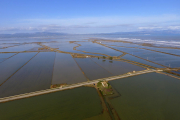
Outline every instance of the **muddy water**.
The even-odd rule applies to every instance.
[[[35,91],[42,90],[50,88],[52,77],[53,68],[55,56],[55,53],[51,52],[48,53],[44,52],[45,53],[40,53],[36,56],[29,62],[18,71],[1,86],[0,87],[0,97],[4,97],[9,96],[21,94]],[[23,52],[22,54],[24,54]],[[15,66],[14,64],[13,66]],[[0,73],[2,73],[1,71]]]
[[[89,58],[75,58],[76,61],[87,77],[91,80],[102,78],[113,76],[113,74],[108,71],[97,64]]]
[[[135,71],[139,71],[144,70],[144,68],[130,64],[125,62],[112,60],[105,60],[96,58],[92,58],[93,61],[97,63],[97,64],[101,66],[112,73],[114,75],[118,75],[123,74],[129,72]]]
[[[111,103],[116,110],[122,120],[156,120],[154,119],[163,120],[179,120],[180,118],[180,113],[179,115],[180,107],[180,93],[179,95],[180,89],[180,81],[177,79],[160,74],[156,73],[148,73],[150,74],[145,74],[137,76],[121,79],[108,82],[122,95],[120,97],[112,99]]]
[[[52,120],[56,119],[63,120],[75,120],[73,119],[80,120],[96,116],[102,113],[102,107],[100,102],[101,102],[96,90],[94,88],[84,87],[79,87],[81,88],[77,88],[69,90],[57,92],[49,94],[32,97],[4,103],[0,103],[0,114],[1,112],[0,119],[3,120],[11,119],[15,120],[24,119],[29,119],[34,120],[32,119],[41,120],[47,120],[51,119]]]
[[[0,63],[0,78],[1,76],[0,80],[0,84],[1,84],[9,77],[14,73],[20,68],[34,56],[38,53],[34,52],[32,53],[20,53],[8,59],[2,63]]]
[[[58,53],[56,53],[56,56],[54,66],[53,75],[52,84],[60,84],[64,83],[71,84],[76,83],[83,82],[87,81],[86,77],[85,77],[75,61],[74,60],[70,54]]]

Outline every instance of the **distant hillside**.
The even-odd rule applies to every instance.
[[[162,30],[160,31],[151,30],[147,31],[143,31],[129,32],[122,32],[106,33],[99,33],[95,34],[97,33],[91,34],[81,34],[84,35],[126,35],[130,36],[128,35],[132,36],[137,35],[135,36],[139,35],[141,36],[142,35],[158,35],[156,36],[160,35],[164,36],[171,35],[178,35],[178,36],[180,35],[180,31],[174,30]],[[7,34],[0,34],[0,38],[17,38],[32,37],[56,37],[66,35],[82,35],[80,34],[75,34],[59,33],[43,32],[38,32],[34,33],[23,33]]]

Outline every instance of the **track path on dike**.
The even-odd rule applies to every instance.
[[[19,99],[27,98],[40,95],[45,94],[46,94],[50,93],[64,90],[71,89],[83,86],[90,85],[97,83],[100,81],[110,81],[123,78],[130,77],[132,76],[144,74],[154,72],[160,72],[164,70],[159,70],[151,69],[149,70],[137,71],[134,73],[125,74],[116,76],[113,76],[105,78],[93,80],[80,83],[75,84],[67,85],[61,88],[59,87],[60,88],[55,88],[49,89],[33,92],[17,95],[1,98],[0,99],[0,103],[6,102]]]

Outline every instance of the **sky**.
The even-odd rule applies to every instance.
[[[180,30],[180,0],[0,0],[0,34],[9,33],[22,33],[45,32],[50,32],[71,33],[75,34],[98,33],[124,32],[138,31],[151,30]]]

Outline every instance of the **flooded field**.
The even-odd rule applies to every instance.
[[[86,76],[87,76],[89,80],[92,80],[102,78],[113,76],[114,75],[107,70],[98,65],[93,61],[92,62],[91,58],[82,58],[84,59],[80,58],[75,58],[76,61],[80,67],[84,72]]]
[[[180,105],[179,103],[180,99],[180,95],[178,94],[180,91],[180,81],[177,79],[160,74],[156,73],[148,73],[150,74],[145,74],[137,76],[122,79],[111,81],[110,84],[122,95],[118,97],[110,100],[110,101],[112,105],[116,110],[122,120],[155,120],[153,119],[166,120],[172,119],[176,120],[180,119],[180,115],[179,115],[178,111],[180,111]]]
[[[17,53],[0,53],[0,63],[6,60],[16,54]]]
[[[101,39],[94,39],[87,36],[75,35],[57,37],[37,38],[8,38],[1,40],[0,38],[0,98],[49,89],[52,90],[55,85],[56,89],[64,91],[27,98],[4,103],[0,103],[0,113],[2,113],[0,119],[52,119],[75,119],[97,120],[102,119],[143,120],[147,119],[151,120],[156,119],[169,120],[171,119],[176,120],[180,119],[179,113],[180,109],[179,103],[180,99],[179,92],[180,81],[178,76],[180,68],[180,59],[179,52],[180,48],[172,47],[166,47],[159,45],[150,44],[145,41],[146,43],[121,41],[117,42],[113,40]],[[127,75],[131,77],[111,81],[109,82],[113,87],[105,90],[114,90],[114,94],[112,93],[110,98],[103,96],[99,90],[95,90],[97,84],[93,83],[89,84],[93,80],[99,79],[103,80],[110,80],[106,77],[110,77],[114,79]],[[157,71],[159,70],[169,74],[164,75],[156,73],[152,73],[144,74],[147,71]],[[131,76],[134,74],[143,74],[137,76]],[[63,90],[67,87],[72,90]],[[171,70],[175,74],[171,75]],[[75,86],[80,88],[73,89]],[[105,86],[109,84],[102,84]],[[87,87],[79,87],[79,86],[85,86]]]
[[[1,120],[10,119],[16,120],[23,119],[36,119],[41,120],[56,119],[69,120],[76,119],[80,119],[78,120],[89,118],[102,114],[102,108],[100,99],[97,93],[96,89],[87,87],[81,87],[75,89],[57,92],[49,94],[37,96],[29,98],[23,99],[18,100],[4,103],[0,103],[0,111],[1,115],[0,118]]]
[[[118,75],[128,73],[126,72],[139,71],[144,70],[144,68],[134,65],[124,62],[120,61],[111,60],[107,60],[95,58],[92,58],[93,61],[102,67],[107,70],[114,75]]]
[[[35,47],[41,47],[39,45],[35,44],[24,44],[22,45],[14,46],[3,49],[0,49],[0,52],[16,52],[23,51],[27,51]]]
[[[1,53],[0,56],[0,60],[2,58],[6,58],[6,59],[16,54],[17,53]]]
[[[136,57],[134,56],[128,55],[128,54],[124,56],[121,58],[129,60],[134,61],[148,65],[159,68],[163,68],[163,66],[150,62]]]
[[[115,47],[116,49],[121,50],[134,55],[142,58],[145,59],[158,63],[164,65],[168,67],[170,64],[171,66],[172,67],[180,67],[180,57],[166,54],[155,52],[142,49],[130,48],[119,48]]]
[[[2,46],[0,49],[0,77],[1,75],[0,84],[0,97],[3,97],[13,95],[40,90],[48,89],[51,85],[58,84],[74,84],[96,79],[125,74],[129,72],[138,71],[144,70],[148,68],[176,68],[180,67],[179,65],[180,57],[164,53],[152,51],[153,47],[145,46],[138,44],[123,42],[117,42],[105,40],[97,40],[89,39],[85,36],[63,36],[59,38],[30,38],[22,39],[12,38],[0,40],[0,46]],[[161,49],[161,48],[154,47],[154,50]],[[151,49],[152,50],[147,50],[143,48]],[[165,47],[161,50],[164,51]],[[178,49],[175,50],[177,53]]]
[[[95,43],[89,42],[77,42],[79,43],[83,46],[81,46],[76,49],[84,51],[89,52],[97,53],[104,54],[111,56],[120,56],[122,53],[108,48]]]
[[[34,52],[32,53],[20,53],[14,56],[9,59],[8,59],[2,63],[0,63],[0,77],[1,75],[0,84],[1,84],[5,81],[18,70],[25,64],[34,56],[38,53],[34,53]]]
[[[84,75],[78,65],[74,60],[70,54],[58,53],[56,53],[56,56],[54,66],[53,75],[52,84],[71,84],[76,83],[83,82],[87,81],[86,77]]]
[[[40,53],[38,54],[30,61],[25,65],[18,71],[12,76],[4,83],[0,86],[0,97],[4,97],[21,94],[35,91],[42,90],[50,88],[52,77],[54,61],[55,57],[55,53],[53,52],[48,52],[50,53],[43,52],[45,53]]]
[[[176,55],[180,55],[180,49],[172,49],[158,48],[150,48],[158,51],[160,51],[168,53],[172,53]]]
[[[75,50],[75,46],[76,47],[79,45],[72,43],[69,42],[71,41],[62,41],[64,42],[60,42],[46,43],[42,44],[50,47],[55,48],[59,50],[64,52],[77,53],[82,54],[93,55],[97,55],[97,54],[89,53],[85,53],[82,51]],[[98,54],[99,56],[103,56],[99,54]]]

